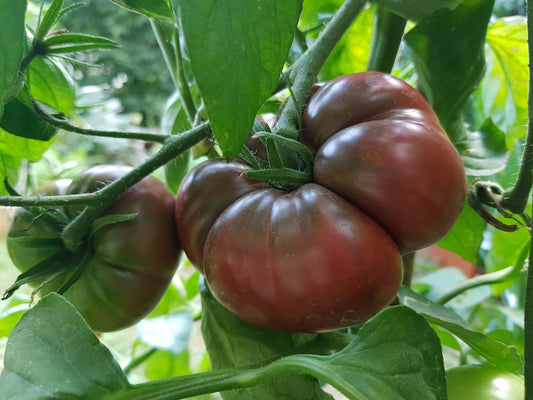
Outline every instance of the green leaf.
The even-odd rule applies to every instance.
[[[466,0],[433,0],[429,1],[425,0],[371,0],[371,2],[379,4],[389,9],[402,17],[415,21],[419,21],[439,10],[445,8],[449,10],[453,9]]]
[[[226,159],[232,159],[237,156],[252,127],[255,115],[263,102],[270,96],[277,85],[282,68],[289,51],[301,8],[301,0],[276,1],[272,0],[177,0],[180,21],[193,73],[204,101],[212,129]]]
[[[22,91],[17,98],[4,105],[4,114],[0,122],[0,128],[14,135],[25,138],[43,141],[49,141],[56,133],[56,129],[39,118],[34,109],[29,99],[26,91]]]
[[[161,129],[163,133],[168,135],[181,133],[191,128],[191,126],[181,98],[179,92],[175,92],[166,102],[164,111],[161,120]],[[165,165],[165,173],[166,183],[173,192],[176,193],[182,180],[192,165],[192,151],[188,150]]]
[[[263,329],[247,323],[234,316],[217,302],[208,291],[204,283],[201,287],[202,301],[202,331],[213,369],[221,369],[251,364],[289,354],[303,341],[312,339],[314,335],[300,335]],[[307,400],[330,399],[328,395],[321,391],[318,382],[308,377],[290,374],[267,386],[261,386],[244,390],[223,392],[222,396],[225,400],[236,399],[244,399],[273,400],[282,398],[291,399]]]
[[[467,137],[466,142],[459,145],[461,155],[465,168],[466,174],[472,176],[489,176],[503,170],[506,166],[509,155],[506,144],[506,140],[505,133],[496,126],[489,117],[483,124],[478,131],[473,132],[471,131],[466,132]]]
[[[438,337],[423,317],[407,307],[395,306],[386,309],[365,323],[360,329],[356,338],[340,352],[328,356],[296,355],[279,360],[279,363],[288,363],[319,378],[335,387],[350,399],[362,400],[371,399],[403,400],[408,399],[431,399],[442,400],[446,399],[446,387],[441,347]]]
[[[478,252],[482,242],[485,229],[485,224],[482,218],[466,203],[463,210],[451,231],[440,241],[438,242],[438,246],[455,253],[467,261],[478,262]]]
[[[32,140],[16,136],[0,129],[0,178],[2,182],[7,178],[13,184],[17,182],[18,178],[18,172],[22,162],[25,159],[34,162],[38,161],[53,141],[46,141]],[[0,194],[8,194],[4,186],[0,185]]]
[[[405,287],[401,287],[399,294],[400,303],[409,307],[425,317],[428,321],[441,327],[447,330],[462,340],[478,353],[492,363],[501,368],[512,371],[516,371],[522,369],[522,361],[520,356],[514,347],[508,346],[485,335],[476,331],[454,312],[448,308],[433,302]]]
[[[124,8],[137,13],[142,14],[150,18],[161,19],[173,21],[174,19],[174,15],[171,4],[169,0],[110,0]]]
[[[107,348],[101,343],[75,308],[61,296],[56,294],[49,294],[23,316],[10,335],[5,352],[4,369],[0,377],[0,397],[5,399],[76,398],[99,398],[128,386],[127,379]]]
[[[190,355],[188,351],[185,351],[179,354],[176,354],[172,352],[159,350],[148,358],[144,371],[146,378],[150,380],[164,379],[176,376],[191,374],[192,372],[189,367],[190,359]]]
[[[30,64],[26,74],[26,83],[33,98],[44,103],[68,117],[75,103],[76,98],[74,89],[75,85],[73,81],[67,72],[61,64],[47,57],[36,57]]]
[[[463,138],[454,138],[451,128],[472,92],[478,85],[484,72],[485,64],[484,47],[487,28],[494,0],[470,0],[464,2],[453,10],[443,9],[436,12],[423,20],[404,36],[408,53],[414,64],[419,80],[420,87],[435,110],[442,124],[454,142]]]
[[[47,54],[62,54],[66,53],[79,52],[96,49],[106,49],[119,47],[118,43],[106,38],[82,34],[59,34],[46,38],[43,43],[47,48]]]
[[[27,4],[27,0],[2,0],[0,3],[0,53],[2,56],[0,58],[0,103],[4,103],[12,89],[13,85],[17,83],[19,70],[25,51],[25,28],[24,23]],[[0,118],[2,117],[1,106],[0,108]]]
[[[513,16],[497,20],[488,27],[486,40],[487,44],[486,49],[487,71],[479,87],[473,94],[477,114],[484,119],[492,117],[496,125],[506,132],[509,147],[516,139],[525,137],[527,120],[528,61],[527,24],[526,18],[522,16]]]
[[[286,356],[270,363],[264,362],[239,367],[220,369],[198,374],[178,376],[156,383],[152,382],[133,386],[112,396],[113,400],[134,398],[138,395],[153,398],[188,398],[195,395],[220,391],[223,398],[250,399],[262,400],[323,398],[315,395],[324,392],[302,391],[302,382],[314,383],[313,376],[334,387],[351,400],[385,399],[390,400],[442,400],[446,399],[446,386],[441,348],[437,335],[424,318],[405,306],[393,306],[379,313],[361,327],[356,337],[340,351],[328,355],[296,354]],[[267,331],[250,326],[253,332],[260,334],[254,342],[253,337],[243,336],[242,326],[224,323],[225,327],[231,328],[230,335],[220,336],[213,332],[213,338],[220,347],[227,349],[231,342],[240,342],[246,351],[251,343],[256,352],[253,358],[260,359],[271,355],[268,345],[283,337],[281,332]],[[234,352],[237,357],[243,352],[238,347]],[[235,393],[228,390],[241,388]],[[323,333],[317,340],[328,335]],[[245,388],[255,387],[255,391]],[[278,343],[287,343],[287,340]],[[266,350],[265,354],[259,353]]]

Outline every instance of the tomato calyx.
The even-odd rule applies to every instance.
[[[260,131],[253,134],[250,138],[252,140],[258,140],[266,150],[267,155],[266,160],[255,154],[254,155],[245,145],[238,156],[254,169],[246,173],[247,178],[266,181],[271,187],[286,191],[291,191],[295,190],[304,184],[309,183],[313,181],[313,168],[314,156],[311,150],[306,146],[297,140],[266,131]]]

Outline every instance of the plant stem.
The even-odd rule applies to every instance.
[[[158,349],[154,347],[152,347],[130,361],[123,369],[124,373],[127,375],[129,375],[131,371],[135,368],[140,365],[154,354]]]
[[[477,287],[485,285],[501,283],[515,278],[520,274],[523,269],[530,250],[529,240],[522,248],[514,265],[501,270],[474,277],[464,281],[447,293],[445,293],[435,300],[436,303],[445,304],[467,290]]]
[[[533,76],[532,72],[533,52],[533,7],[530,0],[526,1],[527,9],[527,23],[528,37],[529,67],[530,71],[529,76],[528,101],[528,113],[529,117],[527,129],[527,135],[521,165],[517,179],[513,187],[504,194],[501,203],[503,207],[515,213],[520,214],[524,212],[533,183]]]
[[[526,289],[524,308],[524,366],[525,388],[525,400],[533,400],[533,266],[533,235],[530,239],[529,265],[527,274]]]
[[[126,190],[160,167],[164,165],[209,135],[210,131],[208,123],[203,123],[197,127],[178,135],[170,136],[159,151],[142,164],[132,170],[121,178],[112,182],[93,194],[99,198],[97,206],[88,207],[75,219],[70,224],[66,226],[63,232],[63,240],[67,248],[72,251],[77,251],[80,247],[84,238],[91,226],[90,222],[99,215]]]
[[[398,51],[403,35],[406,24],[406,19],[398,15],[393,13],[381,5],[378,5],[374,19],[372,37],[370,47],[370,54],[367,66],[367,70],[372,71],[378,71],[386,73],[390,73],[394,65]]]
[[[154,142],[160,143],[164,143],[168,137],[167,135],[147,132],[135,132],[113,131],[107,131],[88,129],[72,125],[72,124],[65,119],[58,119],[51,116],[42,110],[37,102],[32,101],[35,110],[39,117],[51,125],[60,129],[70,132],[81,134],[88,136],[107,137]]]
[[[411,285],[413,276],[415,260],[416,256],[416,252],[413,252],[402,256],[403,270],[403,275],[402,284],[405,286],[410,287]]]
[[[527,14],[528,43],[529,59],[529,78],[528,101],[528,128],[526,142],[524,150],[522,162],[518,178],[514,186],[508,194],[504,194],[502,205],[513,212],[522,213],[525,209],[533,181],[533,69],[532,65],[533,59],[533,5],[530,0],[526,0]],[[525,400],[533,400],[533,266],[533,230],[530,234],[530,245],[529,266],[527,276],[526,289],[524,307],[524,367],[525,389]]]
[[[176,27],[172,26],[173,43],[170,42],[166,32],[162,25],[162,22],[150,19],[151,26],[159,46],[166,62],[168,70],[175,85],[178,90],[190,123],[194,124],[197,112],[190,87],[186,79],[184,72],[179,33]]]
[[[318,75],[329,55],[337,43],[355,19],[366,3],[364,0],[346,0],[329,23],[309,49],[305,52],[291,68],[288,74],[288,79],[292,84],[291,93],[292,95],[287,102],[274,129],[274,132],[288,137],[297,138],[300,125],[300,117],[301,109],[305,104]]]

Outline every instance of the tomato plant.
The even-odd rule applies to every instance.
[[[148,176],[126,191],[106,209],[102,215],[132,214],[132,219],[103,226],[95,230],[91,238],[87,256],[75,267],[74,274],[81,273],[80,278],[65,290],[65,295],[78,309],[94,330],[102,332],[122,329],[133,324],[148,314],[160,300],[168,286],[177,266],[180,248],[174,225],[174,196],[163,183],[154,177]],[[16,214],[7,239],[7,247],[13,263],[23,272],[52,257],[60,262],[67,262],[68,256],[59,236],[58,225],[62,223],[45,215],[38,215],[21,208]],[[112,165],[100,165],[91,168],[78,175],[66,186],[64,181],[55,182],[37,191],[43,196],[61,193],[86,193],[93,192],[127,173],[132,168]],[[52,280],[43,287],[44,292],[58,291],[71,277],[66,273],[59,279]],[[73,217],[77,212],[68,207],[63,212]]]
[[[454,366],[483,373],[469,379],[469,389],[486,379],[482,392],[505,380],[533,400],[533,303],[531,257],[533,142],[530,105],[531,9],[529,0],[340,0],[236,0],[109,1],[107,6],[63,0],[0,0],[0,223],[5,212],[13,227],[0,236],[0,281],[5,283],[4,300],[0,302],[0,398],[181,399],[266,399],[331,400],[340,396],[353,400],[396,399],[443,400],[456,395]],[[133,166],[104,168],[78,174],[98,164]],[[472,266],[468,277],[457,267],[464,262]]]
[[[523,377],[489,365],[466,365],[452,368],[446,371],[446,375],[449,400],[461,400],[465,399],[478,400],[501,400],[524,399],[524,382]]]

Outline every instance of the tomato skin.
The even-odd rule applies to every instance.
[[[79,310],[93,329],[100,332],[117,330],[132,325],[144,317],[155,307],[166,290],[174,274],[181,250],[175,227],[173,193],[160,181],[150,175],[126,191],[105,211],[102,215],[138,213],[134,219],[102,227],[94,235],[91,241],[91,255],[85,270],[79,279],[64,294]],[[23,272],[47,257],[65,249],[60,247],[45,249],[31,253],[31,245],[24,247],[15,239],[22,236],[45,237],[57,237],[57,232],[45,219],[38,219],[33,223],[33,215],[22,208],[17,213],[8,235],[8,250],[13,263]],[[132,168],[111,166],[96,166],[74,178],[68,189],[68,193],[78,193],[82,190],[93,191],[128,172]],[[41,290],[41,294],[56,290],[64,283],[64,279],[59,279],[47,285]],[[75,215],[80,209],[73,206],[66,214]]]
[[[390,303],[396,294],[402,279],[402,262],[397,247],[386,232],[369,217],[345,200],[327,189],[315,184],[307,184],[290,193],[275,189],[258,190],[241,197],[220,215],[209,232],[204,249],[204,270],[206,279],[216,298],[234,314],[251,323],[276,330],[304,332],[327,331],[362,323]]]
[[[314,165],[314,173],[316,182],[330,189],[364,210],[384,227],[394,239],[403,254],[426,247],[439,241],[452,227],[463,208],[466,194],[466,184],[462,161],[454,147],[442,136],[425,126],[411,121],[378,120],[358,124],[340,131],[327,140],[317,153]]]
[[[466,177],[460,156],[447,137],[436,116],[423,96],[408,84],[390,75],[377,72],[364,72],[336,78],[320,88],[310,100],[302,116],[302,141],[315,150],[314,175],[316,182],[334,191],[365,211],[383,225],[397,243],[402,254],[407,254],[435,243],[449,232],[463,208],[466,195]]]
[[[184,251],[191,262],[199,271],[203,273],[203,255],[206,238],[211,227],[220,214],[232,203],[242,196],[253,191],[266,187],[266,182],[248,179],[244,175],[251,168],[239,163],[228,163],[222,159],[214,159],[202,163],[189,172],[181,183],[176,199],[175,217],[177,229]]]
[[[511,373],[489,365],[464,365],[466,366],[455,367],[446,371],[448,395],[448,400],[523,400],[525,397],[525,385],[523,376]]]
[[[338,77],[324,84],[311,98],[302,114],[302,142],[316,150],[333,134],[345,128],[367,121],[388,119],[409,120],[427,125],[438,130],[442,136],[446,136],[434,112],[423,96],[415,89],[405,82],[391,75],[373,71],[367,71]]]

